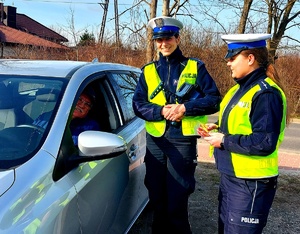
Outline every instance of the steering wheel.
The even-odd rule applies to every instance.
[[[33,129],[38,131],[38,132],[42,133],[46,130],[44,128],[36,125],[28,124],[23,124],[15,126],[17,127],[32,128]]]

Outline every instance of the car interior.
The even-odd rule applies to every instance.
[[[96,97],[95,103],[89,113],[89,117],[97,121],[100,127],[101,131],[110,132],[114,129],[114,126],[111,125],[115,122],[115,117],[111,114],[109,114],[108,105],[106,104],[109,104],[107,94],[106,96],[105,91],[102,84],[101,85],[98,81],[94,81],[94,82],[90,84],[96,95],[95,99]]]
[[[0,160],[5,160],[5,167],[9,168],[15,165],[18,165],[28,160],[41,142],[43,137],[44,129],[36,127],[32,124],[34,119],[42,113],[53,110],[57,102],[59,89],[58,88],[61,83],[52,85],[54,82],[50,82],[45,80],[15,79],[12,82],[9,78],[0,82]],[[49,89],[46,85],[53,86]]]
[[[30,102],[24,106],[23,111],[28,114],[31,118],[33,120],[37,118],[40,114],[53,111],[56,103],[58,99],[59,91],[60,90],[56,90],[45,88],[37,90],[36,94],[35,99]]]
[[[0,130],[4,129],[5,128],[12,127],[16,125],[16,115],[14,111],[14,106],[13,99],[9,96],[11,96],[11,91],[6,87],[4,83],[0,83]]]

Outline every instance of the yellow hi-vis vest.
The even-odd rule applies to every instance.
[[[164,91],[162,90],[152,99],[150,99],[150,96],[159,85],[161,80],[158,74],[154,63],[150,63],[144,67],[144,74],[147,86],[148,86],[148,100],[153,103],[163,106],[167,104],[167,102]],[[184,136],[197,135],[197,129],[201,123],[204,124],[207,122],[207,116],[185,116],[182,120],[182,131]],[[190,84],[195,84],[197,76],[197,61],[189,59],[185,67],[180,76],[176,89],[177,90],[186,82]],[[159,137],[163,135],[165,131],[166,127],[166,119],[159,121],[145,121],[145,127],[147,132],[152,136]]]
[[[280,133],[276,148],[274,152],[267,156],[245,155],[231,152],[231,158],[234,170],[236,177],[241,178],[259,178],[272,177],[278,175],[278,148],[284,137],[284,131],[286,123],[286,98],[284,93],[280,87],[274,82],[269,77],[264,80],[271,86],[277,88],[280,92],[282,97],[283,103],[283,116],[280,129]],[[251,109],[252,104],[252,100],[254,96],[261,88],[259,84],[258,84],[253,87],[246,93],[244,95],[230,112],[227,123],[228,129],[229,134],[239,134],[248,135],[252,133],[252,128],[251,123],[249,117]],[[239,87],[239,85],[234,85],[228,92],[223,99],[220,105],[220,111],[219,122],[221,125],[222,114],[225,108]]]

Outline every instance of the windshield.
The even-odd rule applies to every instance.
[[[34,155],[45,138],[53,120],[63,92],[63,84],[62,80],[48,78],[26,77],[17,77],[8,76],[4,77],[0,77],[0,170],[15,167],[25,162]]]

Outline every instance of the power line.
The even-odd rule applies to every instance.
[[[44,0],[23,0],[21,1],[36,2],[52,3],[65,4],[78,4],[95,5],[103,4],[105,3],[95,2],[82,2],[66,1],[60,1]],[[124,3],[119,4],[117,5],[122,5],[126,6],[126,5],[130,6],[133,4]]]
[[[102,5],[106,3],[96,2],[83,2],[65,1],[61,0],[57,1],[53,0],[20,0],[18,1],[36,2],[49,3],[66,4],[75,4],[92,5]],[[209,3],[205,3],[205,2],[201,4],[203,5],[195,4],[193,4],[194,7],[198,7],[202,6],[209,7],[217,7],[220,5],[217,3],[213,3],[215,2]],[[118,3],[119,6],[131,6],[134,4],[130,3]],[[158,6],[160,6],[161,7],[163,5],[158,4]]]

